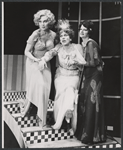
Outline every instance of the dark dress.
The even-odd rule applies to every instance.
[[[97,43],[94,40],[90,39],[89,39],[85,47],[82,46],[85,53],[85,59],[87,62],[87,63],[84,68],[84,75],[82,87],[80,97],[78,104],[78,118],[77,129],[75,133],[75,135],[77,138],[77,139],[82,141],[82,143],[89,144],[91,144],[95,142],[102,142],[106,140],[105,131],[104,115],[103,92],[103,71],[102,69],[103,63],[100,56],[100,50]]]

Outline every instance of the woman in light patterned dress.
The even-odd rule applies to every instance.
[[[54,40],[56,35],[57,34],[50,29],[52,27],[55,22],[55,17],[53,13],[49,10],[45,9],[39,11],[35,14],[34,15],[34,21],[35,25],[39,27],[39,29],[35,30],[30,36],[27,41],[27,44],[25,50],[25,55],[27,56],[26,65],[26,99],[25,101],[21,103],[21,115],[24,116],[25,116],[29,108],[31,103],[35,105],[37,108],[37,114],[39,118],[39,124],[41,128],[45,126],[46,125],[46,121],[47,109],[50,91],[51,83],[51,76],[50,63],[48,62],[46,63],[41,61],[41,59],[45,54],[48,51],[54,47]],[[39,66],[41,66],[40,63],[45,63],[43,69]]]
[[[83,57],[83,53],[81,45],[79,44],[72,43],[72,39],[74,34],[73,30],[70,27],[70,25],[68,20],[59,20],[58,23],[57,27],[58,29],[58,35],[60,42],[60,44],[56,45],[56,47],[46,53],[44,57],[42,57],[42,61],[44,61],[46,62],[53,58],[53,56],[57,55],[58,59],[59,65],[56,71],[55,78],[55,86],[56,92],[54,104],[54,116],[55,124],[51,127],[54,129],[60,129],[62,125],[64,118],[69,123],[71,123],[71,126],[74,132],[75,132],[76,128],[76,113],[77,99],[76,99],[79,82],[80,78],[80,74],[81,66],[86,63],[86,62]]]

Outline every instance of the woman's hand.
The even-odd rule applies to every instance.
[[[39,70],[41,71],[45,68],[47,68],[47,63],[42,59],[43,60],[39,61]]]
[[[69,61],[68,59],[67,65],[70,66],[75,65],[75,61],[70,59]]]
[[[32,59],[35,61],[33,62],[39,62],[41,60],[37,58]]]

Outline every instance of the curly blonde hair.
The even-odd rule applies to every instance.
[[[34,20],[33,20],[36,26],[39,26],[39,21],[42,16],[44,16],[48,17],[48,21],[49,21],[48,25],[51,26],[55,23],[56,19],[55,21],[55,16],[54,15],[50,10],[44,9],[45,10],[40,10],[35,14],[34,15]]]

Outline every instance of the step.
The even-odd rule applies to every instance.
[[[23,117],[22,117],[20,113],[15,113],[17,114],[12,114],[12,115],[16,121],[18,125],[22,128],[35,126],[39,126],[38,121],[37,122],[38,118],[37,114],[29,114],[28,116],[28,114]],[[47,115],[47,125],[55,124],[54,123],[53,114],[53,110],[49,109],[51,110],[48,110]]]
[[[50,128],[46,128],[42,130],[40,127],[30,127],[26,128],[22,128],[21,130],[23,134],[24,140],[26,143],[27,144],[33,144],[47,142],[56,141],[60,140],[69,139],[73,138],[73,132],[69,131],[66,130],[68,129],[63,129],[55,130],[49,127]]]
[[[15,113],[17,114],[12,114],[12,115],[15,119],[18,125],[22,128],[35,126],[39,126],[38,123],[37,119],[38,121],[38,116],[35,114],[25,115],[27,116],[22,117],[20,113]],[[49,111],[48,109],[47,116],[47,125],[52,124],[54,123],[53,116],[53,111]]]
[[[17,101],[12,101],[8,102],[4,102],[4,107],[8,108],[7,109],[11,114],[20,113],[20,109],[19,102]],[[49,99],[48,104],[48,109],[49,111],[53,111],[53,109],[54,101],[53,101]],[[31,105],[33,105],[32,103]]]
[[[24,135],[24,140],[28,148],[34,148],[32,147],[39,148],[53,148],[58,147],[56,148],[65,147],[79,147],[79,146],[82,148],[121,148],[121,143],[117,143],[116,141],[111,142],[110,140],[106,141],[106,143],[101,143],[96,145],[92,145],[88,146],[88,145],[83,146],[79,145],[81,143],[75,139],[72,132],[66,130],[68,129],[53,130],[53,129],[49,127],[50,128],[46,128],[42,130],[41,130],[39,126],[35,125],[29,126],[30,122],[30,120],[32,120],[33,124],[37,118],[35,120],[34,115],[30,116],[21,117],[20,113],[14,113],[16,114],[11,114],[15,119],[18,123],[19,121],[21,122],[20,125],[22,124],[23,128],[21,130],[23,137]],[[11,102],[3,103],[6,105],[17,104],[17,102],[13,101],[15,102]],[[49,109],[48,114],[49,112],[48,116],[53,115],[53,109]],[[23,124],[28,124],[28,126],[23,126]],[[17,118],[21,119],[23,120],[16,120]],[[64,142],[64,146],[63,144]],[[74,144],[75,142],[75,146]],[[25,123],[22,123],[23,122]],[[74,145],[71,145],[72,144]]]
[[[12,102],[16,101],[20,99],[26,99],[26,91],[4,91],[3,96],[3,101],[6,102]],[[48,105],[48,109],[53,108],[54,102],[55,101],[53,101],[50,99],[49,98]]]
[[[18,125],[22,128],[36,126],[38,126],[38,121],[37,123],[38,116],[36,114],[32,115],[29,115],[22,117],[20,113],[16,113],[18,114],[12,114],[12,115],[15,119]]]
[[[11,102],[5,102],[3,103],[5,108],[8,110],[10,114],[20,113],[19,101],[18,103],[18,101],[15,101]]]
[[[8,102],[3,102],[4,105],[17,104],[18,104],[18,101],[12,101]]]
[[[3,96],[3,101],[8,102],[13,101],[17,101],[19,99],[25,99],[26,97],[26,91],[4,91]]]
[[[71,148],[75,147],[86,146],[83,144],[75,138],[73,137],[72,139],[60,140],[54,142],[50,141],[52,142],[46,142],[34,144],[29,144],[28,143],[27,148],[69,148],[67,147]]]
[[[106,142],[102,143],[95,144],[91,145],[87,145],[80,142],[82,141],[78,141],[74,136],[72,139],[60,140],[61,141],[50,142],[46,142],[34,144],[27,144],[27,148],[121,148],[121,144],[120,144],[115,141],[109,139],[108,138]]]

